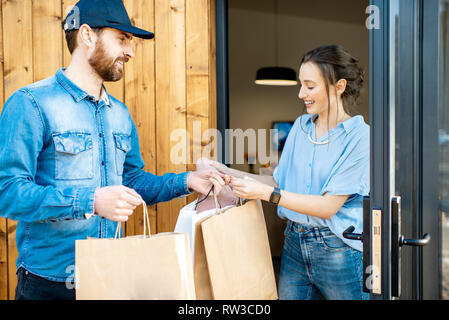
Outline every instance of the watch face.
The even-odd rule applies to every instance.
[[[280,194],[280,190],[277,188],[275,188],[271,195],[270,199],[270,203],[277,204],[279,203],[281,195]]]

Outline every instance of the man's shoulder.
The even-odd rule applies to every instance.
[[[48,92],[52,91],[54,95],[54,90],[50,89],[55,87],[55,81],[54,76],[35,82],[25,86],[18,89],[8,98],[7,102],[14,99],[24,99],[33,101],[38,97],[40,93]]]
[[[58,84],[54,75],[50,77],[46,78],[36,82],[30,84],[20,89],[19,90],[31,92],[39,92],[43,91],[52,90],[58,87]]]
[[[114,104],[127,109],[127,106],[121,101],[110,94],[108,94],[108,97],[113,104],[114,102]]]
[[[121,101],[113,96],[109,94],[108,93],[108,97],[112,106],[127,113],[129,113],[129,110],[127,106]]]

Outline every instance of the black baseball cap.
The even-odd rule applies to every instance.
[[[81,25],[86,24],[93,28],[109,27],[130,33],[137,37],[147,39],[151,39],[155,36],[153,33],[136,27],[132,25],[125,7],[122,0],[80,0],[72,9],[65,19],[64,30],[67,31],[79,29]]]

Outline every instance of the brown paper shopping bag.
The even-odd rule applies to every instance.
[[[78,300],[94,299],[98,300],[111,299],[127,300],[132,299],[144,300],[149,299],[196,299],[195,293],[191,253],[187,234],[163,233],[151,236],[147,208],[144,203],[144,235],[121,238],[117,238],[117,233],[120,234],[120,224],[118,225],[115,239],[97,239],[91,238],[84,240],[77,240],[75,253],[76,273],[75,277],[76,285],[76,296]],[[148,228],[148,235],[145,234]]]
[[[213,295],[212,290],[207,262],[207,260],[203,238],[203,234],[201,228],[201,223],[211,217],[207,217],[202,220],[198,221],[196,225],[195,240],[196,245],[194,251],[194,262],[193,266],[196,296],[198,300],[209,300],[213,299]]]
[[[175,232],[184,233],[188,233],[190,238],[193,263],[194,276],[196,296],[198,300],[208,300],[213,299],[206,256],[201,227],[201,223],[206,220],[211,216],[217,214],[223,210],[235,205],[237,198],[231,194],[221,191],[219,195],[208,195],[213,191],[213,187],[207,195],[201,195],[198,199],[193,202],[188,204],[180,210],[175,228]],[[225,206],[223,209],[223,202]]]
[[[260,200],[252,200],[243,205],[224,210],[220,210],[219,214],[210,217],[201,223],[202,234],[197,233],[198,237],[203,236],[204,252],[207,262],[207,268],[203,266],[196,266],[208,270],[211,292],[214,299],[220,300],[224,299],[239,300],[262,300],[277,299],[277,290],[267,231],[262,206]],[[201,255],[201,245],[195,249],[195,255]],[[207,284],[205,280],[204,291]],[[194,261],[197,262],[197,256]],[[196,286],[198,282],[196,278]]]

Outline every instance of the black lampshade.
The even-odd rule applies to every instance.
[[[286,86],[292,86],[297,84],[297,79],[295,70],[290,68],[280,67],[263,67],[257,71],[255,83],[261,85]]]

